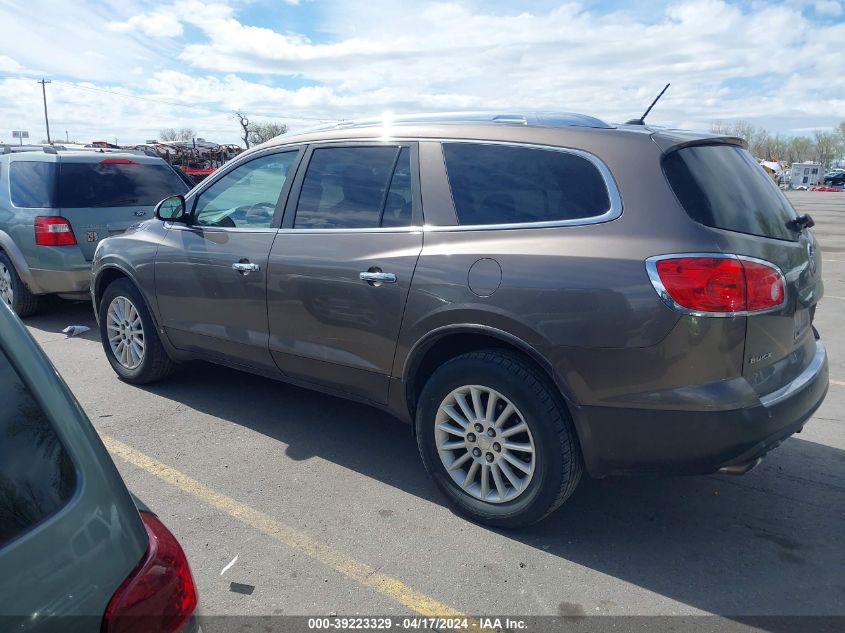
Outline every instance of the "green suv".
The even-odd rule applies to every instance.
[[[4,305],[0,305],[0,514],[0,628],[4,631],[26,631],[32,633],[102,633],[154,631],[161,633],[194,633],[199,630],[196,587],[187,559],[177,540],[156,516],[130,495],[94,428],[64,382],[16,316]]]
[[[109,153],[94,151],[60,151],[47,147],[42,150],[13,153],[6,147],[0,151],[0,177],[0,300],[8,305],[20,316],[29,316],[37,310],[40,296],[51,294],[85,300],[89,289],[91,262],[97,244],[104,238],[122,233],[132,225],[152,217],[154,204],[166,196],[185,193],[189,188],[172,167],[160,158],[131,152]]]

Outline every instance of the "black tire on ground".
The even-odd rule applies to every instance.
[[[519,354],[495,349],[463,354],[445,363],[430,377],[423,390],[416,410],[415,431],[420,454],[427,471],[457,511],[478,522],[500,528],[517,528],[533,524],[545,518],[567,500],[576,488],[582,474],[583,464],[576,432],[562,398],[546,376]],[[450,476],[438,453],[435,432],[436,416],[441,403],[454,390],[467,385],[478,385],[493,389],[510,401],[521,414],[533,437],[535,448],[535,464],[532,478],[521,494],[512,500],[499,503],[484,501],[465,492]]]
[[[39,305],[39,296],[31,293],[19,276],[14,265],[6,253],[0,251],[0,273],[3,277],[0,281],[0,286],[8,283],[12,293],[12,299],[11,303],[0,295],[0,300],[4,301],[20,317],[25,317],[33,315],[38,309]],[[6,273],[8,273],[8,279],[6,279]]]
[[[161,380],[172,374],[175,368],[175,364],[164,349],[146,303],[140,292],[130,280],[123,278],[113,281],[103,292],[98,308],[100,335],[106,356],[113,369],[121,379],[132,384],[146,384]],[[137,367],[130,369],[121,364],[112,350],[109,341],[109,333],[107,327],[109,306],[117,297],[123,297],[129,300],[138,312],[143,327],[144,354],[140,363]]]

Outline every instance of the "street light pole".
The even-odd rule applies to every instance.
[[[38,81],[42,86],[43,103],[44,105],[45,122],[47,134],[47,138],[48,144],[52,145],[50,134],[48,115],[47,109],[46,94],[46,90],[45,85],[52,81],[43,79]]]

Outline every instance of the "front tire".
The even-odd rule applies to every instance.
[[[0,251],[0,301],[5,303],[20,317],[32,316],[37,311],[39,304],[39,297],[31,293],[19,276],[13,264],[5,252]]]
[[[416,437],[421,456],[427,471],[457,510],[475,521],[496,527],[517,528],[538,522],[555,510],[573,493],[581,477],[583,465],[576,433],[560,396],[544,375],[520,355],[500,350],[488,350],[464,354],[447,362],[430,377],[421,394],[416,413]]]
[[[160,380],[173,373],[175,366],[162,345],[144,298],[135,286],[127,279],[118,279],[110,284],[103,293],[99,306],[99,322],[101,339],[107,359],[120,378],[132,384],[146,384]]]

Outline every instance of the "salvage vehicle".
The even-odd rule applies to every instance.
[[[152,216],[155,204],[164,197],[187,192],[190,188],[169,165],[160,158],[139,153],[60,150],[47,146],[34,151],[0,153],[0,300],[10,306],[20,317],[36,313],[41,296],[54,294],[71,299],[87,299],[90,282],[91,258],[100,239],[121,233],[132,225]]]
[[[0,617],[4,631],[25,631],[29,633],[130,633],[138,632],[187,633],[198,631],[197,592],[189,564],[178,541],[157,516],[129,493],[103,444],[77,401],[25,327],[6,305],[0,304],[0,519]]]
[[[199,358],[376,405],[412,424],[424,466],[454,506],[474,520],[505,528],[527,525],[545,517],[572,495],[584,471],[597,478],[613,474],[746,472],[768,451],[801,428],[828,392],[827,357],[812,320],[823,291],[820,256],[809,216],[799,216],[738,139],[648,127],[641,120],[613,126],[586,115],[469,114],[350,123],[273,140],[235,158],[186,196],[169,197],[157,207],[157,218],[99,244],[93,263],[92,296],[106,358],[122,380],[140,385],[167,377],[179,361]]]

